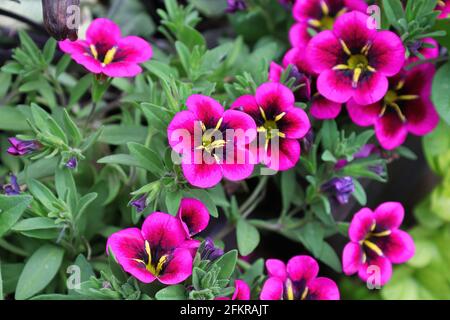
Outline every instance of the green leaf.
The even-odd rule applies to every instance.
[[[107,156],[102,158],[97,161],[97,163],[104,164],[118,164],[127,166],[142,167],[140,162],[138,161],[132,156],[128,154],[115,154],[113,155]]]
[[[71,56],[69,55],[64,55],[59,61],[57,65],[56,66],[56,73],[55,71],[56,77],[58,77],[63,73],[64,73],[67,68],[71,62],[72,60]]]
[[[45,185],[38,181],[34,179],[33,179],[28,182],[28,187],[30,191],[36,200],[42,203],[47,209],[51,210],[54,208],[53,204],[58,201],[58,200],[52,192]]]
[[[435,106],[437,111],[443,120],[448,124],[450,124],[450,63],[447,63],[440,68],[437,72],[434,78],[432,88],[432,101]]]
[[[206,205],[211,216],[216,218],[218,217],[218,213],[216,205],[208,191],[200,189],[194,189],[187,192],[188,195],[201,201]]]
[[[39,230],[42,229],[55,229],[60,228],[52,219],[45,217],[35,217],[33,218],[23,219],[12,227],[12,230],[20,232],[21,231]]]
[[[331,151],[335,149],[335,143],[338,139],[339,134],[336,123],[334,120],[327,120],[323,122],[323,123],[321,131],[322,143],[325,150],[329,150]]]
[[[25,210],[30,204],[33,198],[29,196],[10,196],[0,195],[0,237],[2,237],[19,219]]]
[[[187,299],[187,295],[185,287],[182,285],[172,285],[174,286],[169,286],[161,290],[156,293],[155,298],[158,300],[185,300]]]
[[[3,284],[2,267],[2,262],[0,258],[0,300],[4,300]]]
[[[119,145],[126,144],[130,142],[136,142],[143,143],[147,134],[148,129],[146,127],[134,125],[108,125],[110,126],[105,126],[101,135],[99,141],[103,143],[115,145]]]
[[[16,290],[15,297],[16,300],[24,300],[29,298],[43,290],[51,281],[57,273],[61,265],[64,254],[64,250],[53,245],[45,245],[36,250],[27,262],[19,278]]]
[[[7,106],[0,106],[0,130],[13,131],[25,131],[30,130],[30,127],[26,121],[24,114],[20,112],[18,108]]]
[[[361,206],[365,206],[367,202],[367,196],[363,187],[357,179],[353,179],[353,181],[355,189],[353,195],[358,202]]]
[[[237,223],[237,227],[236,231],[237,237],[237,244],[239,251],[242,256],[246,256],[253,252],[258,245],[260,240],[260,235],[258,229],[243,219],[239,219]]]
[[[291,170],[290,171],[286,171],[282,172],[281,177],[281,183],[282,205],[282,214],[284,214],[288,211],[296,193],[298,189],[297,187],[295,171]]]
[[[68,134],[68,135],[74,143],[75,147],[81,144],[83,138],[81,132],[75,122],[73,121],[68,113],[67,109],[63,109],[63,119],[65,128]]]
[[[183,192],[179,190],[172,192],[167,192],[166,195],[165,202],[167,207],[168,213],[174,216],[177,214],[180,204],[183,194]]]
[[[165,169],[160,156],[145,146],[137,143],[131,142],[127,144],[131,154],[139,162],[142,167],[156,175],[161,176],[164,174]]]
[[[225,254],[217,260],[216,260],[214,264],[221,268],[221,270],[218,275],[217,279],[226,279],[228,280],[234,271],[235,269],[237,260],[238,252],[237,250],[231,250]]]
[[[45,61],[49,64],[52,62],[55,52],[57,44],[57,41],[53,38],[49,38],[49,39],[46,43],[43,49],[43,54]]]
[[[80,278],[81,282],[89,281],[91,277],[95,277],[95,274],[91,265],[83,254],[79,254],[76,259],[75,261],[75,265],[77,265],[80,269]]]
[[[396,28],[396,29],[400,29],[400,27],[399,20],[405,18],[405,14],[403,10],[403,6],[400,0],[383,0],[383,5],[384,11],[390,24]]]

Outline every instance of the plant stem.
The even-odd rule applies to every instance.
[[[0,239],[0,247],[15,254],[20,256],[27,257],[28,255],[28,253],[24,251],[24,250],[16,246],[9,243],[5,240],[4,239]]]
[[[240,212],[243,212],[247,210],[253,203],[256,200],[260,193],[267,183],[268,180],[268,176],[262,176],[258,184],[248,199],[243,203],[239,209]]]

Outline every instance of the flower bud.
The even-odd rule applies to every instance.
[[[321,186],[321,191],[328,194],[334,198],[340,205],[345,204],[349,202],[350,197],[355,190],[355,189],[352,177],[340,177],[338,178],[334,178]]]
[[[69,39],[73,41],[77,40],[78,38],[79,10],[80,0],[42,0],[43,14],[45,28],[51,36],[60,41],[62,40]]]

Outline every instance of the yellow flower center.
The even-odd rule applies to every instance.
[[[384,98],[383,107],[380,113],[379,117],[383,117],[388,107],[392,108],[395,111],[402,122],[406,122],[406,118],[402,111],[401,106],[397,103],[400,101],[410,101],[420,98],[416,95],[399,95],[398,92],[400,90],[404,87],[405,81],[400,81],[397,86],[393,91],[392,89],[388,91]]]
[[[109,64],[113,62],[118,49],[119,48],[115,46],[106,52],[106,53],[103,60],[102,65],[104,67]],[[99,54],[95,45],[91,44],[90,46],[90,50],[93,57],[97,60],[99,60]]]
[[[168,255],[164,255],[159,258],[159,259],[155,266],[152,262],[152,257],[150,245],[148,241],[146,239],[145,244],[145,249],[147,256],[147,263],[143,260],[139,259],[132,259],[135,261],[144,265],[147,271],[148,271],[153,275],[157,277],[158,276],[159,276],[166,263],[168,259]]]
[[[264,134],[265,136],[265,150],[267,151],[270,140],[277,135],[278,136],[282,138],[286,138],[286,135],[278,130],[278,127],[277,122],[279,122],[286,114],[286,112],[283,112],[272,119],[268,119],[266,115],[264,110],[260,107],[259,109],[262,117],[264,121],[263,125],[257,128],[257,131]]]

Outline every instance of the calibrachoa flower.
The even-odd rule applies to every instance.
[[[17,177],[15,175],[11,174],[10,177],[10,183],[8,184],[3,185],[0,189],[3,189],[4,194],[8,196],[20,195],[21,191],[20,187],[17,181]]]
[[[405,49],[400,38],[395,33],[388,31],[378,31],[367,27],[368,16],[360,12],[354,11],[343,15],[336,20],[332,31],[324,31],[315,36],[309,43],[307,49],[307,56],[313,70],[318,73],[317,86],[319,92],[328,99],[338,103],[343,103],[353,98],[358,104],[367,105],[378,101],[383,98],[388,89],[388,77],[393,76],[399,72],[405,62]]]
[[[189,277],[192,273],[193,257],[191,250],[198,245],[198,241],[186,239],[186,234],[183,226],[179,219],[168,214],[159,212],[155,212],[145,219],[141,229],[135,228],[125,229],[115,233],[109,237],[106,248],[110,249],[118,263],[122,266],[124,270],[132,275],[142,282],[146,283],[150,283],[157,279],[164,284],[170,285],[180,283]]]
[[[186,102],[188,110],[177,113],[168,127],[168,135],[169,143],[175,152],[182,154],[182,168],[184,175],[189,183],[200,188],[209,188],[219,183],[224,177],[232,181],[242,180],[250,176],[253,171],[254,165],[251,160],[245,146],[256,138],[256,126],[254,120],[243,112],[235,110],[226,110],[215,100],[207,96],[195,94],[189,97]]]
[[[336,177],[327,182],[321,186],[321,191],[329,195],[334,199],[340,204],[345,204],[349,202],[349,199],[355,190],[355,189],[352,177]]]
[[[380,285],[384,285],[390,280],[392,273],[392,263],[397,264],[404,263],[413,257],[415,250],[414,242],[409,234],[399,229],[404,217],[404,208],[400,203],[394,202],[388,202],[382,204],[373,211],[368,208],[364,208],[354,215],[349,228],[349,235],[351,242],[346,245],[343,252],[343,269],[346,275],[351,275],[357,273],[363,281],[367,281],[370,276],[379,276]]]
[[[93,21],[88,28],[86,35],[86,40],[78,40],[74,42],[67,40],[59,42],[59,46],[62,51],[70,55],[79,64],[83,65],[86,69],[95,74],[103,74],[110,77],[133,77],[141,73],[143,69],[138,65],[148,60],[152,57],[152,48],[144,39],[134,36],[121,37],[121,32],[119,27],[112,21],[104,18],[100,18]]]
[[[361,126],[367,126],[374,125],[377,138],[384,149],[391,150],[403,144],[409,132],[410,133],[420,136],[426,135],[436,127],[439,121],[439,117],[430,98],[431,94],[431,86],[435,71],[434,66],[429,64],[426,64],[416,67],[409,71],[403,71],[389,80],[389,90],[382,101],[366,106],[361,106],[351,99],[347,105],[348,112],[353,122]]]
[[[12,137],[8,139],[8,140],[11,145],[11,147],[9,147],[7,151],[10,155],[17,156],[21,156],[29,154],[39,149],[41,146],[38,141],[34,140],[22,140]]]
[[[232,104],[232,108],[243,111],[251,116],[255,121],[258,128],[259,135],[257,148],[251,148],[252,152],[257,160],[274,170],[287,170],[295,166],[299,159],[300,155],[300,144],[298,140],[302,138],[307,134],[311,127],[308,117],[302,109],[295,107],[295,100],[294,95],[290,89],[283,85],[278,83],[266,83],[257,88],[255,96],[249,95],[245,95],[239,98]],[[273,141],[280,143],[272,148]]]
[[[340,300],[339,290],[335,282],[328,278],[322,277],[317,277],[319,270],[319,265],[312,257],[306,256],[295,256],[288,261],[287,266],[282,261],[275,259],[270,259],[266,261],[266,266],[269,276],[263,286],[260,296],[260,300]]]
[[[226,12],[230,13],[234,13],[238,11],[242,11],[246,10],[247,6],[245,1],[243,0],[227,0],[227,4],[228,6],[226,10]]]
[[[436,9],[437,10],[441,11],[441,13],[438,17],[438,18],[443,19],[448,18],[450,15],[450,1],[448,0],[439,0]]]
[[[185,198],[181,200],[181,201],[177,216],[182,224],[186,234],[186,237],[189,238],[199,233],[205,229],[209,223],[210,215],[206,206],[200,201],[196,199],[189,198]]]
[[[234,284],[235,288],[235,290],[231,299],[227,297],[219,297],[215,299],[217,300],[250,300],[251,292],[249,285],[244,281],[242,280],[235,280]]]
[[[293,7],[293,15],[297,22],[297,23],[293,25],[289,33],[290,40],[293,47],[305,48],[313,37],[311,31],[315,32],[319,32],[332,29],[336,19],[345,13],[352,11],[358,11],[366,13],[367,5],[364,0],[298,0]]]
[[[269,79],[274,82],[279,82],[283,68],[287,68],[289,65],[295,67],[301,76],[297,82],[303,85],[295,94],[297,100],[304,102],[311,101],[310,113],[314,118],[323,120],[336,118],[342,110],[342,104],[328,100],[317,91],[317,76],[313,71],[307,59],[305,49],[293,48],[286,53],[283,60],[283,67],[273,63],[271,65],[269,75]]]

